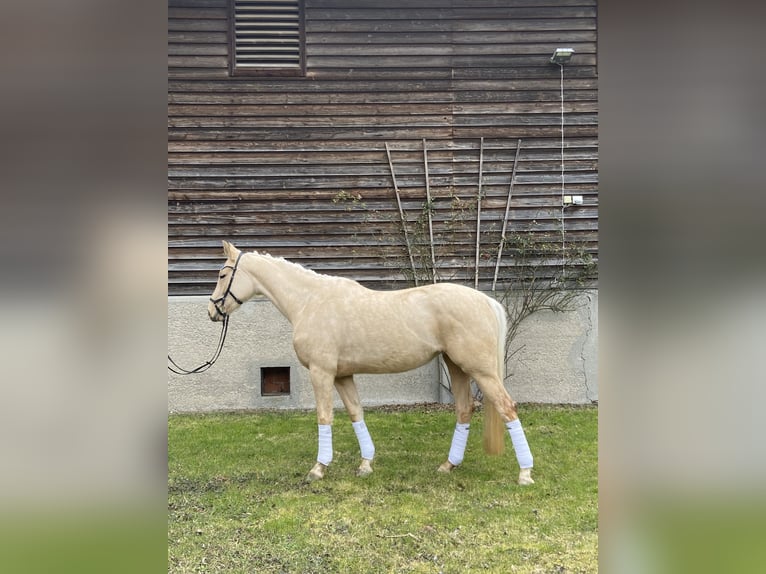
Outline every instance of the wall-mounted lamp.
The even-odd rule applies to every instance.
[[[556,48],[550,60],[551,63],[558,64],[563,64],[568,63],[571,59],[575,49],[569,48]]]
[[[565,195],[565,186],[564,147],[565,143],[564,136],[564,115],[565,111],[564,104],[564,64],[569,63],[575,50],[571,48],[556,48],[549,62],[560,66],[560,88],[561,110],[561,159],[560,163],[561,167],[561,222],[562,258],[561,279],[563,280],[565,276],[566,259],[563,255],[566,247],[565,238],[565,209],[574,205],[582,205],[582,196],[571,196]]]

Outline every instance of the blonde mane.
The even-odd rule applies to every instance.
[[[272,261],[280,264],[284,264],[290,268],[301,271],[308,275],[328,282],[349,283],[364,288],[364,287],[356,281],[348,278],[322,274],[317,272],[302,265],[279,256],[275,256],[265,252],[255,251],[248,252],[248,253],[271,260]]]

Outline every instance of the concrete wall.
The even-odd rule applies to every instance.
[[[268,408],[310,409],[314,406],[313,393],[307,370],[299,364],[292,347],[292,327],[268,300],[259,299],[248,302],[232,316],[224,349],[217,363],[205,373],[184,376],[168,373],[168,407],[171,412],[192,412]],[[589,403],[598,399],[597,370],[597,292],[591,291],[584,294],[576,311],[565,313],[539,312],[526,320],[510,350],[518,350],[509,360],[506,386],[515,401],[578,404]],[[194,368],[211,357],[219,337],[221,325],[207,319],[207,297],[170,297],[168,301],[168,353],[184,368]],[[448,401],[450,396],[440,391],[438,364],[434,361],[416,370],[396,375],[360,375],[356,377],[363,404],[367,406]],[[262,367],[291,367],[291,391],[289,396],[260,396]],[[336,394],[336,407],[343,406]]]

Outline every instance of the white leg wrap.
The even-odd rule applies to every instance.
[[[448,457],[448,461],[452,464],[456,466],[460,465],[463,460],[469,434],[470,423],[457,423],[453,435],[450,451]]]
[[[510,422],[506,423],[516,455],[520,469],[533,468],[533,458],[523,429],[520,420],[517,419]]]
[[[317,462],[325,465],[329,465],[333,458],[332,433],[332,429],[331,425],[326,425],[318,424],[318,451]]]
[[[368,430],[363,419],[357,422],[352,422],[352,426],[356,434],[359,443],[362,459],[373,460],[375,452],[375,448]]]

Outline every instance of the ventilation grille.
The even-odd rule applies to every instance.
[[[301,51],[301,19],[300,0],[235,0],[234,35],[235,66],[239,69],[301,69],[302,64]]]

